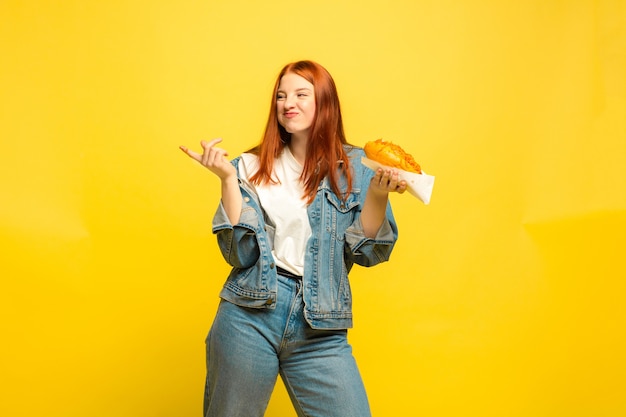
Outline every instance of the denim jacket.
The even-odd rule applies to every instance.
[[[354,264],[369,267],[388,260],[398,236],[397,228],[389,202],[386,211],[386,218],[374,239],[365,237],[360,217],[370,180],[375,173],[361,163],[361,157],[365,155],[361,148],[345,146],[354,172],[352,192],[344,202],[332,191],[327,178],[321,182],[314,199],[307,209],[312,234],[307,243],[302,281],[303,297],[305,304],[304,316],[313,329],[344,329],[352,327],[352,301],[348,274]],[[239,184],[243,200],[241,215],[238,224],[231,224],[221,202],[213,219],[213,232],[217,235],[218,245],[225,261],[233,267],[220,293],[221,298],[240,306],[264,309],[273,309],[276,302],[277,292],[277,270],[271,251],[273,243],[273,226],[267,222],[256,193],[240,177]],[[238,168],[240,157],[233,159],[232,164]]]

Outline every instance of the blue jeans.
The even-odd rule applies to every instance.
[[[207,374],[204,404],[204,417],[262,417],[265,412],[279,372],[299,417],[371,417],[365,390],[350,346],[347,341],[347,330],[313,330],[303,318],[302,281],[278,275],[278,303],[274,310],[241,307],[226,301],[222,300],[207,339]]]

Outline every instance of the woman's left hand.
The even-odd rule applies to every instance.
[[[378,168],[371,180],[370,187],[376,194],[380,194],[392,192],[396,192],[401,194],[405,192],[407,188],[407,185],[406,181],[398,179],[398,174],[397,170]]]

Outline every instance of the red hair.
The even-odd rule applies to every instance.
[[[280,72],[275,83],[269,115],[263,138],[260,144],[249,151],[259,157],[259,170],[253,174],[250,179],[252,183],[256,184],[273,182],[272,175],[274,161],[281,153],[290,140],[290,134],[279,124],[276,109],[276,100],[278,88],[282,77],[289,72],[301,76],[314,86],[314,92],[316,109],[310,136],[307,142],[306,158],[301,177],[304,185],[304,195],[307,199],[309,204],[313,201],[319,185],[324,178],[328,176],[331,188],[336,195],[343,199],[352,189],[352,177],[349,160],[345,151],[343,145],[348,144],[344,132],[339,100],[336,86],[329,72],[322,66],[314,62],[306,60],[287,64]],[[345,177],[347,186],[346,190],[340,190],[339,179],[342,173]]]

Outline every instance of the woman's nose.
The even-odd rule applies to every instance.
[[[285,108],[289,109],[294,107],[295,106],[293,98],[294,97],[286,96],[284,100],[284,104]]]

